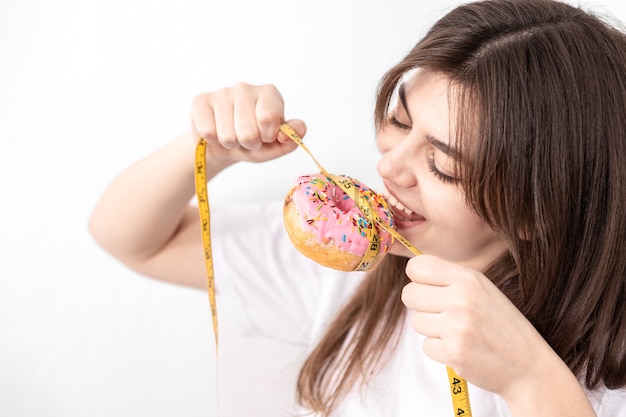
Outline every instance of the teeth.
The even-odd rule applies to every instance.
[[[407,214],[410,215],[414,213],[413,211],[406,207],[401,203],[392,195],[391,196],[388,192],[384,192],[384,195],[390,205],[394,206],[397,209],[403,211]]]

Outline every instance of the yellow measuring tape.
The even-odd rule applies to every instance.
[[[206,174],[206,141],[200,137],[197,145],[195,162],[196,166],[195,174],[196,190],[200,218],[207,279],[207,286],[212,316],[214,335],[217,354],[218,338],[218,331],[217,308],[215,296],[215,287],[210,237],[210,218]],[[307,152],[324,175],[330,179],[354,200],[366,219],[377,224],[388,232],[416,256],[422,253],[394,229],[387,225],[378,215],[369,202],[358,190],[348,178],[329,174],[316,159],[305,145],[300,137],[290,125],[284,123],[280,126],[280,130]],[[466,380],[457,375],[452,368],[447,367],[447,371],[452,401],[454,416],[472,417],[467,383]],[[377,255],[380,249],[379,245],[371,245],[356,270],[366,270],[368,265]],[[366,232],[371,242],[379,242],[375,228],[371,227]]]
[[[196,148],[195,163],[195,185],[201,224],[201,231],[204,253],[207,282],[207,287],[213,324],[216,354],[218,347],[218,326],[217,307],[215,289],[215,284],[210,236],[210,214],[208,196],[206,173],[206,141],[201,138],[198,143]]]

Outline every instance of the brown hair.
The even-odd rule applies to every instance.
[[[462,145],[461,182],[469,206],[507,239],[510,251],[484,272],[533,324],[560,357],[590,390],[603,385],[612,389],[626,386],[626,121],[626,36],[613,26],[576,7],[549,0],[495,0],[464,4],[442,17],[400,63],[387,72],[379,87],[375,113],[377,128],[383,127],[394,91],[405,74],[413,68],[424,68],[448,76],[458,117],[453,122],[458,145]],[[398,297],[407,280],[403,270],[406,260],[389,255],[382,266],[367,278],[306,361],[298,381],[299,401],[312,409],[328,415],[354,383],[364,381],[384,360],[385,353],[393,349],[403,322],[404,309]]]

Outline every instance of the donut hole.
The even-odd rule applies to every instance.
[[[333,186],[331,190],[330,200],[339,211],[343,214],[347,214],[351,212],[354,208],[356,204],[339,186]]]

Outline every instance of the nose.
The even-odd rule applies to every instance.
[[[417,185],[417,179],[414,168],[416,164],[415,154],[412,150],[408,138],[391,142],[379,137],[378,143],[381,157],[377,164],[377,170],[383,179],[400,187],[409,188]]]

